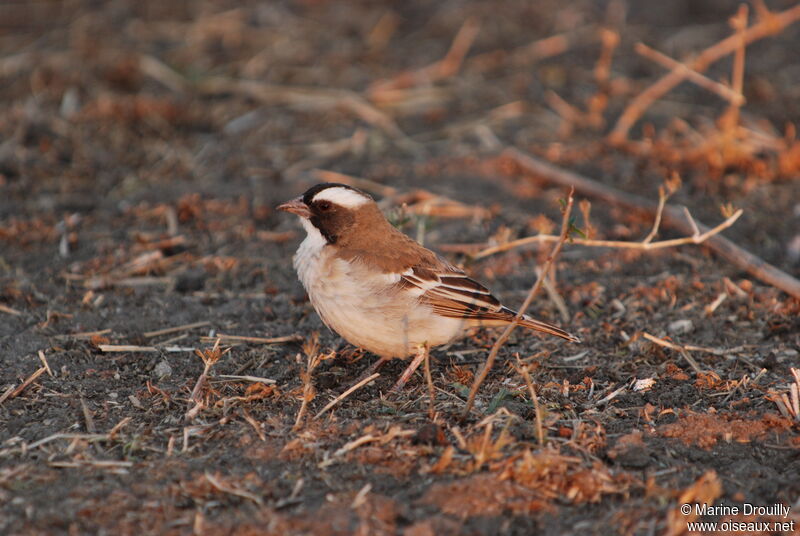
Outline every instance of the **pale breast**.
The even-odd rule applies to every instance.
[[[464,326],[463,320],[435,315],[429,306],[418,301],[417,297],[404,291],[397,284],[400,279],[399,274],[384,274],[377,272],[355,259],[347,261],[335,257],[330,247],[318,247],[312,242],[307,244],[310,235],[299,249],[294,262],[300,279],[306,289],[313,305],[325,324],[351,343],[381,356],[390,357],[405,357],[415,352],[418,345],[425,343],[433,347],[449,342],[459,334]]]

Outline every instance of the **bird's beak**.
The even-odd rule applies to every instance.
[[[298,197],[294,199],[284,203],[278,206],[277,209],[295,214],[303,218],[310,218],[311,214],[309,208],[303,201],[302,197]]]

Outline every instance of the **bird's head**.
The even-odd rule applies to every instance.
[[[374,201],[369,195],[359,190],[343,184],[335,183],[320,183],[309,189],[301,196],[280,205],[276,208],[298,215],[307,233],[319,232],[329,244],[334,244],[353,230],[356,225],[366,223],[377,214],[382,219]]]

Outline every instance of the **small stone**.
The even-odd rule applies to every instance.
[[[169,377],[172,373],[172,368],[166,360],[162,360],[155,366],[154,371],[155,375],[159,378]]]
[[[670,323],[668,327],[668,331],[673,334],[679,335],[691,333],[694,329],[693,322],[689,319],[682,319]]]

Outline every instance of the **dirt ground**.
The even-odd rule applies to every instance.
[[[697,245],[647,251],[564,245],[551,292],[541,291],[529,312],[581,336],[577,345],[517,330],[503,348],[469,415],[463,416],[468,389],[500,332],[486,329],[433,353],[434,418],[423,373],[416,374],[401,393],[389,392],[405,364],[393,361],[376,379],[316,417],[375,361],[327,330],[312,309],[290,263],[303,233],[295,218],[273,208],[317,182],[344,177],[374,194],[395,224],[477,277],[513,308],[522,303],[550,249],[527,247],[478,258],[481,249],[540,232],[557,232],[564,189],[521,171],[502,150],[512,146],[623,191],[656,201],[659,186],[678,173],[683,183],[670,200],[710,226],[725,220],[720,205],[745,209],[742,217],[722,235],[794,277],[800,277],[800,146],[793,135],[800,118],[800,23],[746,46],[743,108],[733,117],[728,101],[687,81],[649,106],[621,144],[607,138],[622,111],[666,69],[634,51],[640,41],[673,58],[688,58],[730,35],[736,1],[500,1],[404,2],[71,0],[2,3],[0,12],[0,533],[5,534],[683,534],[696,515],[682,515],[680,504],[737,505],[741,510],[698,519],[795,524],[784,532],[800,532],[800,425],[792,368],[800,368],[800,302]],[[574,225],[589,237],[638,242],[648,235],[653,219],[576,192],[576,198],[592,202],[590,221],[576,205]],[[730,55],[705,71],[710,80],[731,80]],[[519,366],[530,372],[544,434],[537,433],[537,411]],[[745,505],[791,507],[788,514],[744,512]],[[793,8],[794,2],[766,0],[774,14]],[[756,1],[748,12],[751,25],[766,17]],[[198,385],[205,366],[200,354],[218,358]],[[655,240],[682,236],[664,227]],[[745,533],[781,533],[774,525]],[[322,359],[309,375],[309,359]]]

